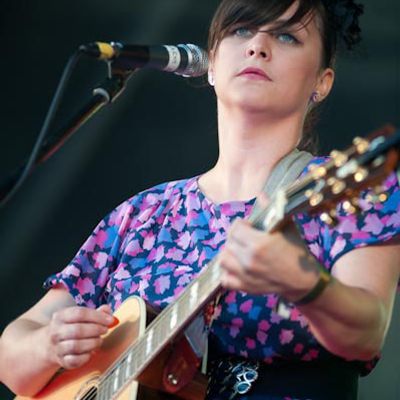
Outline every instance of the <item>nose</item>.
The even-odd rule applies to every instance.
[[[251,57],[260,57],[266,59],[269,57],[269,51],[265,34],[262,34],[265,32],[259,32],[250,40],[246,49],[246,56]]]

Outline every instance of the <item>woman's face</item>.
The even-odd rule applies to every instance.
[[[296,113],[306,114],[312,93],[316,91],[323,97],[327,96],[333,82],[333,71],[329,69],[321,70],[322,43],[315,17],[304,22],[296,24],[284,30],[274,30],[274,24],[268,24],[254,31],[239,25],[232,28],[222,40],[211,58],[210,69],[215,81],[215,88],[219,101],[228,106],[236,106],[255,112],[259,111],[269,113],[278,118],[283,118]],[[297,2],[281,16],[280,20],[287,20],[296,12]]]

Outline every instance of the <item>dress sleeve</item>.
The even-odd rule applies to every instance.
[[[106,302],[106,288],[110,275],[116,267],[118,261],[121,243],[124,233],[129,226],[134,212],[134,208],[129,200],[115,209],[100,222],[72,260],[62,271],[49,277],[44,284],[44,289],[49,289],[57,285],[62,285],[68,290],[75,300],[78,305],[95,308]]]
[[[333,229],[323,224],[320,231],[320,243],[322,244],[325,263],[330,269],[338,259],[346,253],[353,249],[386,242],[400,234],[400,192],[398,176],[395,172],[387,177],[382,186],[387,196],[387,200],[382,203],[374,203],[368,198],[372,191],[365,191],[360,194],[360,211],[356,214],[349,214],[344,210],[342,205],[339,205],[337,209],[339,222]]]

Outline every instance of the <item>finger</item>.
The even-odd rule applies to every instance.
[[[71,323],[69,324],[64,324],[58,327],[54,330],[55,332],[52,336],[53,343],[62,342],[60,341],[76,339],[77,340],[93,338],[98,338],[108,332],[108,326],[98,324],[88,323]]]
[[[82,366],[87,363],[90,359],[92,355],[91,353],[85,353],[87,354],[73,355],[67,355],[63,356],[60,360],[60,364],[63,368],[68,370],[78,368]]]
[[[69,307],[54,313],[53,318],[58,321],[68,324],[79,323],[92,323],[107,326],[113,322],[113,319],[111,315],[101,310],[96,310],[85,307]]]
[[[92,352],[100,347],[103,341],[99,336],[98,338],[94,338],[78,340],[67,340],[60,342],[57,348],[57,351],[60,357],[63,357],[67,355],[79,355]]]
[[[229,271],[224,271],[221,275],[221,286],[227,289],[232,290],[244,290],[244,286],[242,280],[237,276],[228,272]]]
[[[243,247],[252,247],[254,243],[258,242],[261,239],[267,236],[265,232],[261,232],[254,228],[249,221],[241,220],[234,225],[228,237],[227,243],[229,246],[229,240],[236,243]]]
[[[112,314],[112,310],[110,305],[106,304],[102,305],[95,310],[102,312],[103,312],[110,315]]]
[[[239,275],[243,273],[243,267],[240,263],[238,259],[229,249],[225,248],[220,254],[219,258],[220,264],[221,267],[224,272],[236,275]]]

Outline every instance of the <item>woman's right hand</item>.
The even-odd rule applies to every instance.
[[[97,309],[92,309],[85,307],[72,306],[54,312],[47,327],[48,347],[48,356],[51,361],[66,369],[71,369],[78,368],[88,362],[92,355],[102,344],[102,337],[115,322],[115,318],[112,316],[111,309],[108,305],[103,305]]]

